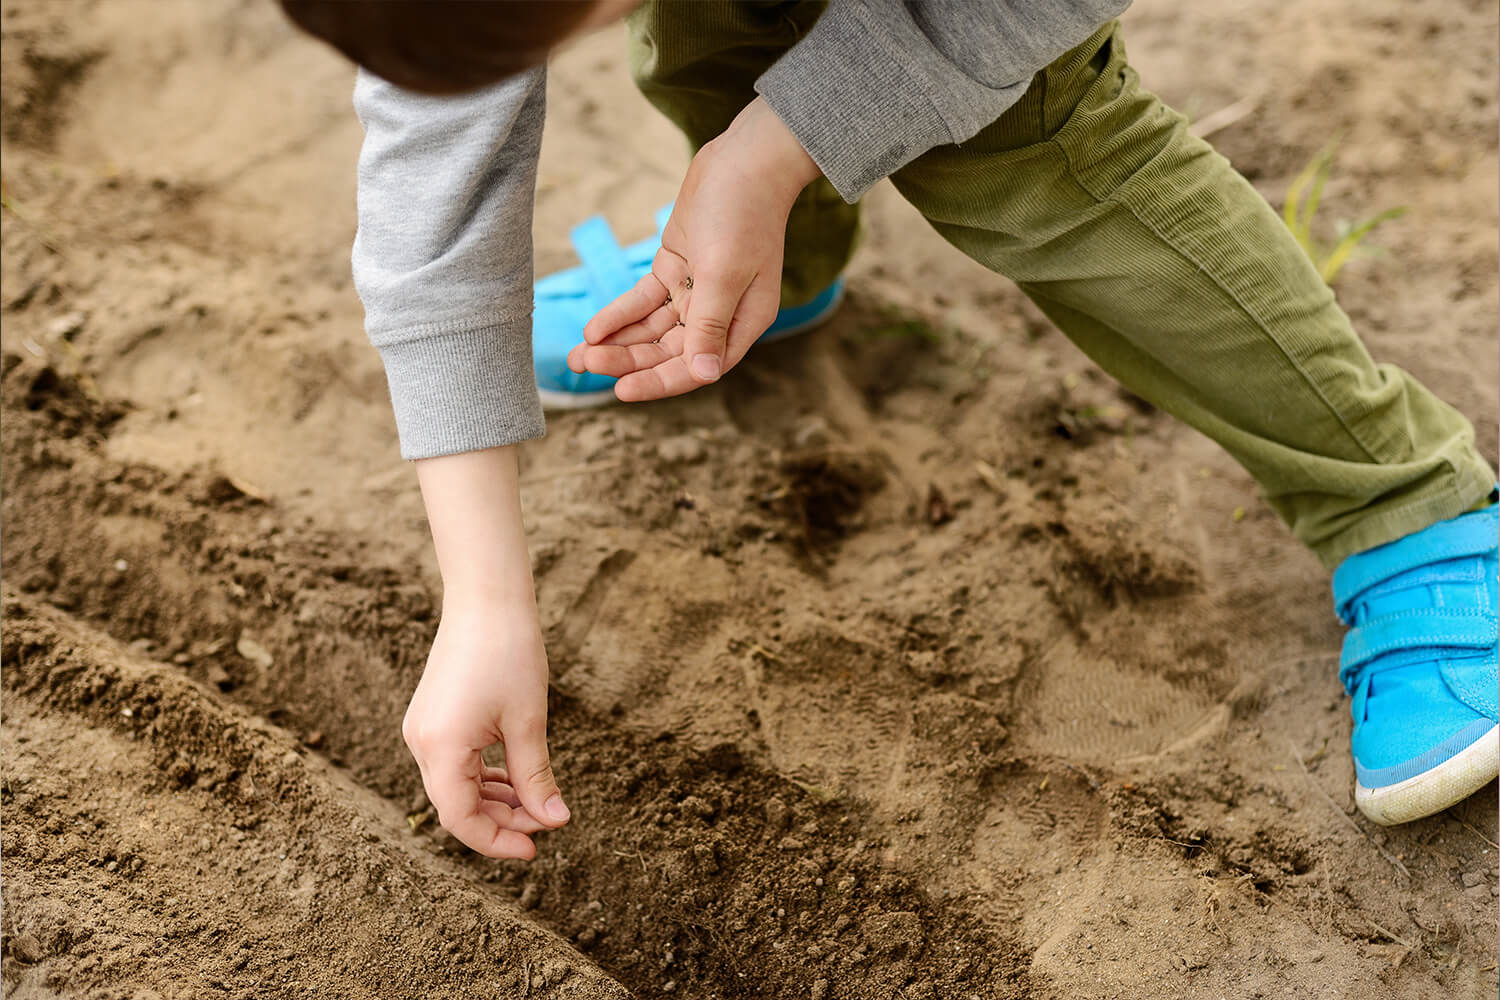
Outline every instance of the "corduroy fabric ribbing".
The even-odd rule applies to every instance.
[[[1188,134],[1185,120],[1141,87],[1113,22],[1035,76],[1020,99],[968,142],[935,146],[891,175],[896,188],[959,250],[1018,284],[1079,347],[1132,391],[1213,438],[1252,473],[1272,507],[1327,566],[1471,509],[1491,490],[1495,475],[1476,451],[1469,423],[1403,370],[1373,362],[1327,286],[1270,206],[1212,147]],[[675,121],[693,115],[689,138],[697,144],[715,135],[747,100],[746,75],[785,41],[786,22],[807,31],[821,4],[778,4],[780,38],[725,25],[706,33],[673,5],[656,0],[633,15],[633,68],[644,93]],[[787,264],[804,281],[831,280],[848,260],[858,222],[854,213],[832,212],[826,198],[796,206],[788,225]],[[670,40],[670,70],[642,54],[654,33]]]

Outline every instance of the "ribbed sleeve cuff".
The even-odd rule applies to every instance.
[[[865,24],[863,6],[851,0],[830,4],[808,35],[758,78],[755,87],[845,200],[852,204],[873,185],[934,146],[952,141],[950,129],[906,64],[912,60],[901,58],[882,42],[883,37],[903,28],[917,33],[916,25],[885,25],[877,32]]]
[[[545,424],[532,366],[529,331],[518,331],[498,325],[457,333],[423,337],[378,345],[385,367],[403,458],[413,460],[507,445],[543,436]]]

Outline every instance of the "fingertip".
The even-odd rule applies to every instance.
[[[705,383],[710,383],[718,380],[722,371],[722,361],[717,355],[709,353],[700,353],[692,359],[691,370],[694,376]]]
[[[561,794],[556,792],[547,798],[543,805],[546,820],[556,826],[564,825],[571,818],[571,813],[568,807],[564,802]]]
[[[594,346],[605,340],[609,332],[600,319],[602,312],[587,322],[583,330],[583,339],[589,346]]]
[[[480,851],[487,856],[499,859],[533,860],[536,855],[536,846],[533,840],[525,834],[512,830],[499,830],[486,849]]]

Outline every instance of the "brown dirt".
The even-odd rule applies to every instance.
[[[271,4],[6,2],[0,8],[5,213],[3,274],[4,770],[0,799],[6,869],[0,981],[14,997],[775,997],[852,998],[1494,997],[1496,788],[1438,817],[1388,831],[1356,814],[1326,578],[1215,447],[1119,391],[1002,281],[948,251],[888,189],[874,192],[849,307],[823,332],[759,351],[721,386],[675,402],[552,418],[549,438],[525,449],[525,502],[553,677],[553,751],[576,818],[528,864],[478,860],[433,829],[397,729],[435,626],[437,583],[412,472],[397,462],[382,378],[346,274],[357,128],[348,109],[348,70],[282,25]],[[1329,218],[1409,206],[1341,282],[1339,294],[1378,354],[1412,369],[1474,418],[1486,453],[1496,451],[1496,41],[1494,5],[1467,1],[1436,13],[1395,0],[1189,5],[1142,0],[1126,19],[1133,60],[1169,101],[1200,116],[1254,93],[1258,108],[1214,140],[1273,200],[1331,132],[1345,133]],[[635,239],[681,177],[681,144],[627,86],[617,32],[604,32],[558,58],[539,194],[538,271],[567,264],[566,223],[597,209]]]

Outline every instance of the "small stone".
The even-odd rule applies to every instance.
[[[598,932],[593,928],[585,928],[576,935],[575,942],[581,950],[587,950],[593,947],[598,942]]]
[[[245,659],[264,669],[268,669],[274,664],[274,659],[271,653],[262,645],[247,634],[242,633],[236,643],[236,651]]]
[[[693,435],[678,435],[663,439],[658,444],[656,450],[657,456],[665,462],[676,464],[693,464],[701,461],[707,456],[707,449],[703,442]]]
[[[563,982],[573,974],[573,967],[567,961],[560,959],[550,959],[543,963],[542,969],[545,985],[555,985]]]
[[[1461,875],[1461,881],[1465,888],[1470,888],[1482,884],[1487,880],[1487,876],[1485,872],[1480,870],[1466,872]]]
[[[41,943],[34,934],[27,932],[12,938],[9,942],[9,950],[12,957],[17,961],[23,964],[34,964],[40,961],[45,956]]]
[[[832,436],[830,426],[824,417],[815,414],[803,419],[792,432],[791,443],[796,449],[811,449],[825,447],[830,443]]]
[[[522,910],[530,910],[536,908],[541,898],[541,887],[536,883],[527,883],[524,888],[519,899],[519,905]]]
[[[304,739],[304,743],[308,748],[316,749],[321,746],[324,740],[323,732],[315,730],[307,735]]]
[[[697,843],[691,849],[694,865],[699,872],[711,874],[715,873],[720,869],[712,845],[705,843]]]
[[[677,987],[675,980],[668,980],[663,985],[661,990],[665,993],[671,993],[675,991]]]
[[[717,813],[716,808],[706,800],[698,796],[689,795],[679,803],[679,807],[682,812],[704,819],[710,819]]]
[[[71,341],[73,337],[83,329],[87,318],[83,312],[72,312],[58,317],[53,320],[48,324],[46,332],[50,338],[67,340]]]

